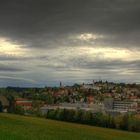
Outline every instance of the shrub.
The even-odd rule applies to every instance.
[[[1,100],[0,103],[0,112],[3,112],[3,106]]]
[[[16,114],[24,115],[25,112],[23,107],[19,105],[15,105],[13,113],[14,112]]]
[[[64,121],[80,123],[92,125],[111,128],[116,128],[126,130],[128,130],[140,132],[140,120],[132,115],[131,116],[128,114],[122,115],[115,117],[113,117],[113,116],[101,113],[101,112],[93,114],[92,112],[80,110],[75,110],[61,109],[58,109],[54,110],[48,110],[47,114],[47,118],[60,120]]]

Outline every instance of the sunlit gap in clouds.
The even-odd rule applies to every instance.
[[[106,59],[113,60],[117,59],[129,61],[134,60],[139,60],[140,58],[140,53],[136,53],[135,51],[132,51],[128,49],[124,48],[119,48],[103,47],[99,46],[95,47],[87,46],[83,46],[79,47],[75,47],[73,50],[73,47],[65,48],[57,48],[55,53],[55,57],[58,56],[58,57],[61,56],[61,58],[59,59],[66,57],[64,58],[74,57],[72,58],[79,56],[84,56],[95,59],[104,59],[104,60]],[[52,54],[54,50],[49,50],[47,54],[46,52],[46,55],[50,55],[51,58],[54,54],[52,55],[49,54]]]
[[[74,40],[74,38],[80,41],[84,41],[85,43],[85,45],[78,47],[76,47],[77,51],[74,51],[81,54],[86,54],[88,56],[100,58],[105,59],[115,59],[128,60],[126,61],[133,60],[139,60],[140,58],[140,52],[139,52],[135,50],[133,50],[133,51],[128,48],[122,46],[122,47],[107,46],[97,45],[96,43],[97,39],[100,45],[100,40],[107,38],[111,38],[109,36],[95,33],[80,33],[82,34],[78,34],[73,37]],[[88,43],[90,43],[91,41],[92,45],[88,45]],[[86,44],[87,42],[87,46]]]
[[[103,47],[97,46],[99,47],[84,47],[80,48],[80,51],[88,55],[89,56],[93,57],[97,59],[108,59],[112,60],[116,59],[127,60],[127,61],[132,60],[137,60],[139,58],[140,54],[139,52],[139,54],[135,54],[137,53],[131,51],[131,50],[124,48],[115,48],[107,47]]]
[[[90,33],[84,33],[77,35],[77,38],[81,40],[87,41],[90,40],[94,40],[102,38],[104,38],[104,36],[102,35]]]
[[[6,38],[2,37],[0,37],[0,54],[10,55],[21,56],[25,54],[28,50],[29,49],[25,48],[27,49],[20,47],[23,46],[17,43],[15,43]]]

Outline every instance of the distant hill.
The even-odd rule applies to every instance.
[[[108,129],[106,128],[102,128],[84,125],[62,122],[50,120],[40,118],[32,117],[28,117],[16,115],[9,114],[5,113],[1,113],[0,116],[0,140],[140,140],[140,133],[136,133],[124,131]]]

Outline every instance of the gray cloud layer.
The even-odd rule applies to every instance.
[[[0,73],[1,71],[4,72],[22,72],[26,70],[20,68],[6,65],[0,64]]]

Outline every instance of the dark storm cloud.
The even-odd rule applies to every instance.
[[[25,45],[27,47],[48,47],[67,46],[71,43],[72,46],[80,44],[78,41],[73,43],[73,40],[66,40],[65,37],[69,34],[73,35],[79,33],[91,32],[101,34],[109,37],[97,41],[97,45],[100,44],[103,46],[110,45],[113,47],[115,46],[128,47],[139,47],[140,43],[139,39],[140,33],[140,17],[139,19],[140,11],[140,0],[85,0],[27,0],[0,0],[0,35],[5,37],[9,37],[14,42],[18,42]]]
[[[91,60],[87,58],[80,57],[76,59],[74,59],[68,62],[71,62],[74,68],[75,67],[89,69],[94,69],[109,70],[118,69],[118,70],[122,68],[123,69],[135,69],[140,70],[140,62],[139,60],[131,61],[115,60]]]
[[[0,62],[7,61],[25,61],[37,59],[41,59],[43,57],[39,56],[20,56],[6,55],[0,55]]]

